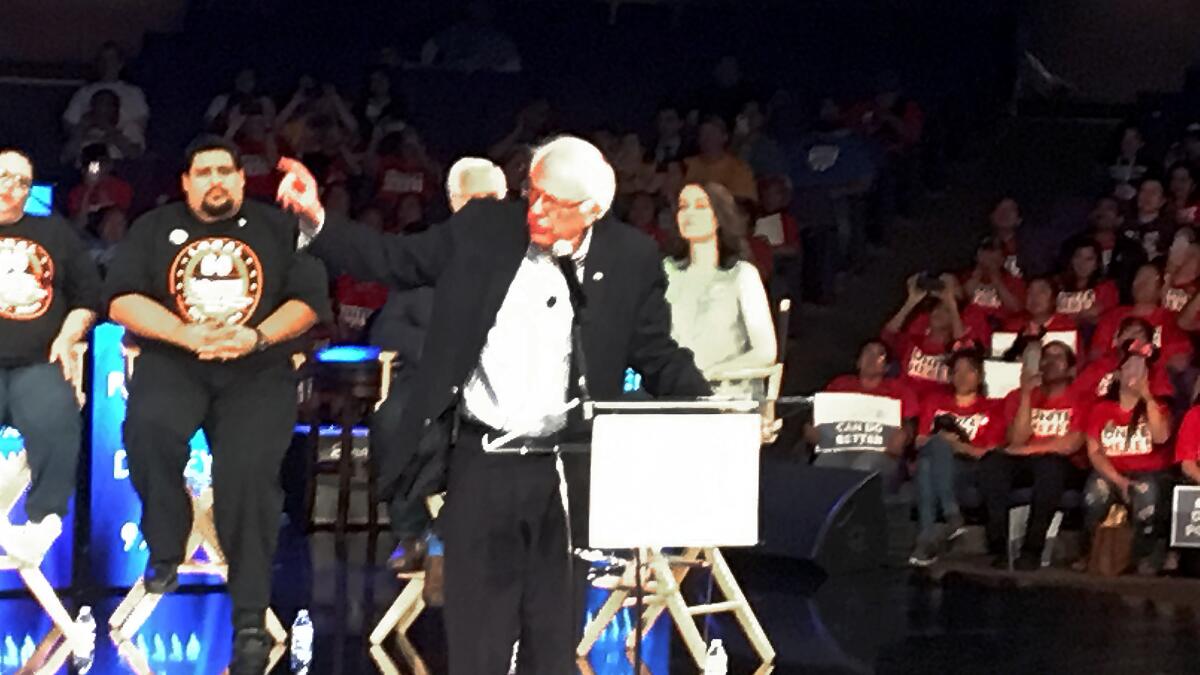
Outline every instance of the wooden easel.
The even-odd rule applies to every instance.
[[[395,634],[397,639],[407,641],[405,634],[419,616],[426,606],[423,596],[425,581],[424,570],[401,575],[400,579],[406,581],[403,589],[375,627],[369,637],[369,641],[372,647],[380,647],[389,636]],[[435,495],[427,498],[426,505],[432,517],[436,518],[444,503],[444,495]]]
[[[142,653],[132,641],[124,640],[115,644],[122,659],[136,675],[156,675]],[[286,646],[282,644],[276,644],[269,654],[268,666],[264,672],[270,673],[282,659],[286,652]],[[228,675],[228,668],[221,671],[221,675]]]

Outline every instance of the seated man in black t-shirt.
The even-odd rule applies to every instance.
[[[266,204],[244,200],[245,177],[236,147],[222,138],[200,138],[188,149],[182,184],[187,201],[156,208],[138,220],[110,263],[105,290],[112,318],[135,334],[142,349],[130,386],[124,436],[132,482],[143,503],[142,529],[150,554],[144,585],[151,594],[175,590],[192,516],[182,473],[189,458],[189,438],[202,427],[211,446],[215,520],[219,542],[229,565],[228,588],[232,600],[235,637],[231,675],[264,672],[270,645],[263,621],[270,598],[271,568],[283,504],[278,474],[297,416],[296,380],[290,361],[294,339],[331,314],[325,272],[316,260],[295,251],[296,217]]]
[[[16,150],[0,150],[0,422],[14,425],[23,437],[33,480],[25,502],[28,524],[10,527],[6,553],[25,565],[36,566],[59,535],[75,485],[75,474],[81,442],[82,420],[72,386],[72,347],[81,340],[93,322],[99,301],[99,276],[84,245],[67,222],[58,217],[29,217],[24,212],[32,183],[32,163],[26,155]]]

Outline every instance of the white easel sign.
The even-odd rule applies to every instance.
[[[855,393],[817,393],[814,398],[814,424],[820,436],[816,452],[823,453],[854,451],[884,451],[892,435],[899,432],[902,422],[900,401],[892,398]]]

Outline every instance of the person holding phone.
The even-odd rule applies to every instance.
[[[1041,276],[1028,280],[1024,311],[1007,319],[1004,325],[1006,331],[1016,332],[1020,335],[1040,336],[1048,332],[1077,331],[1077,324],[1073,317],[1058,312],[1056,300],[1058,295],[1058,286],[1051,277]]]
[[[1093,469],[1085,484],[1084,507],[1086,543],[1106,516],[1111,505],[1119,502],[1128,506],[1135,529],[1134,552],[1139,574],[1152,575],[1157,573],[1166,547],[1154,539],[1164,515],[1162,503],[1169,491],[1169,472],[1175,460],[1167,444],[1171,435],[1171,420],[1167,407],[1156,400],[1150,382],[1150,368],[1158,356],[1151,342],[1136,340],[1122,344],[1122,359],[1118,378],[1113,382],[1107,397],[1093,407],[1087,426],[1087,449]]]
[[[956,484],[970,481],[978,468],[978,463],[1004,442],[1004,428],[998,403],[987,398],[983,375],[983,358],[977,350],[958,351],[950,358],[953,392],[932,396],[923,405],[920,418],[916,482],[920,531],[910,564],[921,568],[934,564],[942,547],[962,534],[966,530],[956,494]],[[936,516],[940,509],[945,522],[943,526],[937,525]]]
[[[1007,541],[1009,529],[1009,496],[1014,484],[1033,485],[1031,509],[1021,554],[1013,565],[1019,570],[1028,571],[1039,569],[1047,531],[1068,482],[1081,483],[1087,457],[1081,454],[1090,399],[1071,387],[1077,361],[1073,350],[1063,342],[1054,341],[1044,346],[1035,343],[1027,347],[1020,388],[1005,397],[1003,418],[1007,424],[1007,446],[1001,451],[991,453],[980,463],[981,483],[987,507],[987,539],[990,550],[1004,552],[997,560],[997,566],[1007,567]]]

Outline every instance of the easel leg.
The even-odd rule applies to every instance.
[[[725,598],[739,603],[739,608],[735,610],[735,616],[756,652],[765,664],[773,662],[776,655],[775,651],[719,549],[705,549],[705,554],[712,566],[713,577]]]
[[[635,582],[635,570],[631,564],[622,575],[618,584],[612,591],[596,615],[587,625],[576,650],[577,657],[586,658],[594,644],[619,612],[628,597]]]
[[[651,567],[655,575],[658,593],[675,623],[678,630],[688,650],[697,666],[703,668],[706,651],[706,645],[690,614],[681,594],[679,585],[675,581],[668,561],[660,551],[651,551]]]
[[[401,634],[406,633],[425,607],[423,597],[424,579],[419,577],[415,577],[407,582],[404,588],[372,632],[369,638],[370,645],[381,645],[392,632]]]
[[[690,570],[690,565],[698,561],[702,549],[692,548],[686,550],[680,558],[682,565],[672,565],[672,573],[676,586],[680,586]],[[645,613],[643,620],[643,631],[648,633],[666,608],[664,604],[656,603],[650,606]]]

